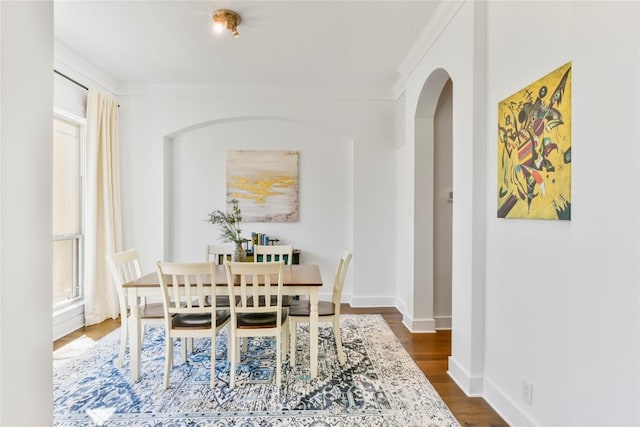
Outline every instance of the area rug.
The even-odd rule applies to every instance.
[[[143,344],[141,364],[141,378],[135,382],[131,380],[127,357],[121,369],[116,368],[120,330],[113,331],[80,357],[54,370],[54,422],[56,426],[82,426],[93,425],[128,426],[458,426],[456,419],[413,361],[380,315],[342,315],[341,326],[344,349],[347,359],[344,366],[339,365],[331,324],[320,324],[318,378],[310,379],[309,372],[308,325],[299,325],[295,367],[289,365],[288,357],[284,359],[282,384],[279,389],[275,384],[275,342],[271,339],[250,339],[247,353],[243,355],[237,371],[235,389],[229,389],[229,364],[226,359],[226,327],[217,337],[216,388],[209,388],[210,340],[196,338],[193,351],[185,363],[177,343],[169,389],[163,389],[164,333],[162,327],[148,327]]]

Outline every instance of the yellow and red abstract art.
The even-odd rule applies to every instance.
[[[570,220],[571,216],[571,61],[500,102],[498,106],[498,204],[497,217],[502,218],[513,218]]]

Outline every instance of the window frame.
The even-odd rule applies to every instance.
[[[68,112],[54,106],[53,116],[53,120],[59,120],[64,121],[79,127],[79,154],[80,162],[79,169],[80,177],[79,223],[78,225],[79,233],[70,234],[52,235],[52,242],[70,240],[77,255],[74,268],[77,280],[76,287],[78,292],[77,296],[53,305],[54,317],[79,305],[84,306],[84,255],[85,233],[85,220],[86,182],[86,119]]]

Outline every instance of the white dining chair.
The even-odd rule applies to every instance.
[[[206,252],[206,262],[212,262],[217,265],[221,265],[226,261],[232,261],[235,250],[235,246],[221,245],[207,245]],[[218,308],[229,307],[229,297],[226,295],[218,295],[216,298],[216,305]],[[209,303],[210,297],[206,297],[207,304]]]
[[[318,312],[319,322],[332,322],[338,357],[340,364],[345,364],[345,357],[342,345],[340,326],[340,307],[345,277],[352,258],[352,253],[344,249],[334,277],[332,301],[318,301]],[[310,305],[309,300],[294,300],[289,308],[290,365],[295,367],[295,359],[297,331],[298,323],[310,321]]]
[[[206,250],[206,256],[205,261],[210,262],[214,262],[214,264],[219,265],[223,264],[225,260],[226,261],[231,261],[234,254],[235,249],[233,246],[223,245],[207,245]]]
[[[206,276],[215,277],[215,264],[211,262],[205,263],[168,263],[158,262],[158,277],[162,288],[165,327],[166,331],[165,354],[164,388],[167,389],[169,385],[170,372],[173,366],[173,339],[178,338],[183,338],[183,351],[185,355],[184,342],[193,338],[211,338],[210,373],[210,387],[215,387],[216,343],[216,334],[229,322],[230,314],[229,309],[217,309],[215,296],[216,286],[209,286],[205,289]],[[205,296],[210,291],[212,304],[204,304]]]
[[[293,258],[293,249],[292,245],[253,245],[254,258],[254,262],[273,262],[283,260],[286,265],[291,265]]]
[[[267,262],[275,262],[282,261],[286,265],[292,265],[293,253],[293,249],[292,245],[254,245],[253,249],[254,253],[253,258],[254,263]],[[288,295],[283,298],[283,306],[288,307],[294,298]]]
[[[121,331],[119,355],[115,365],[119,368],[122,367],[127,346],[127,341],[129,337],[129,304],[134,302],[128,302],[126,293],[122,286],[123,284],[137,279],[142,276],[141,268],[138,256],[135,249],[128,250],[106,256],[106,260],[111,272],[112,278],[117,291],[119,301],[120,313]],[[162,303],[147,303],[144,299],[139,306],[139,311],[141,332],[139,335],[139,342],[138,347],[141,348],[145,331],[147,325],[164,325],[164,311]]]
[[[225,262],[225,267],[229,294],[233,299],[236,295],[240,297],[240,301],[237,305],[230,307],[231,314],[230,329],[231,338],[229,343],[231,351],[230,387],[235,388],[236,372],[236,364],[240,360],[239,347],[239,338],[244,338],[245,343],[249,337],[258,337],[273,336],[276,340],[276,385],[281,386],[282,356],[286,343],[283,337],[283,330],[286,330],[287,312],[282,306],[283,288],[283,261],[277,262],[259,263]],[[256,304],[260,299],[264,304]]]

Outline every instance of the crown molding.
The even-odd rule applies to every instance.
[[[119,86],[118,95],[125,96],[151,96],[155,95],[172,96],[196,96],[209,95],[219,97],[259,97],[293,99],[324,99],[366,101],[395,101],[393,90],[352,90],[330,89],[306,86],[302,87],[278,86],[234,85],[199,85],[152,83],[126,83]]]
[[[396,98],[400,96],[405,89],[405,85],[408,78],[428,52],[450,22],[460,9],[465,2],[464,0],[453,0],[449,1],[442,1],[434,13],[425,26],[423,30],[410,49],[404,59],[396,69],[400,75],[395,84],[393,91]]]
[[[279,99],[324,99],[366,101],[394,101],[398,98],[394,93],[393,87],[386,89],[371,89],[367,88],[357,89],[331,88],[304,86],[293,87],[285,86],[227,85],[185,84],[135,82],[119,81],[84,59],[76,52],[58,40],[54,40],[54,68],[86,86],[99,88],[115,97],[120,96],[152,96],[156,95],[171,96],[193,96],[210,95],[220,97],[265,97]]]
[[[54,39],[54,68],[59,71],[88,87],[98,88],[109,93],[114,96],[118,93],[118,81],[114,78],[83,58],[76,52],[64,44]]]

